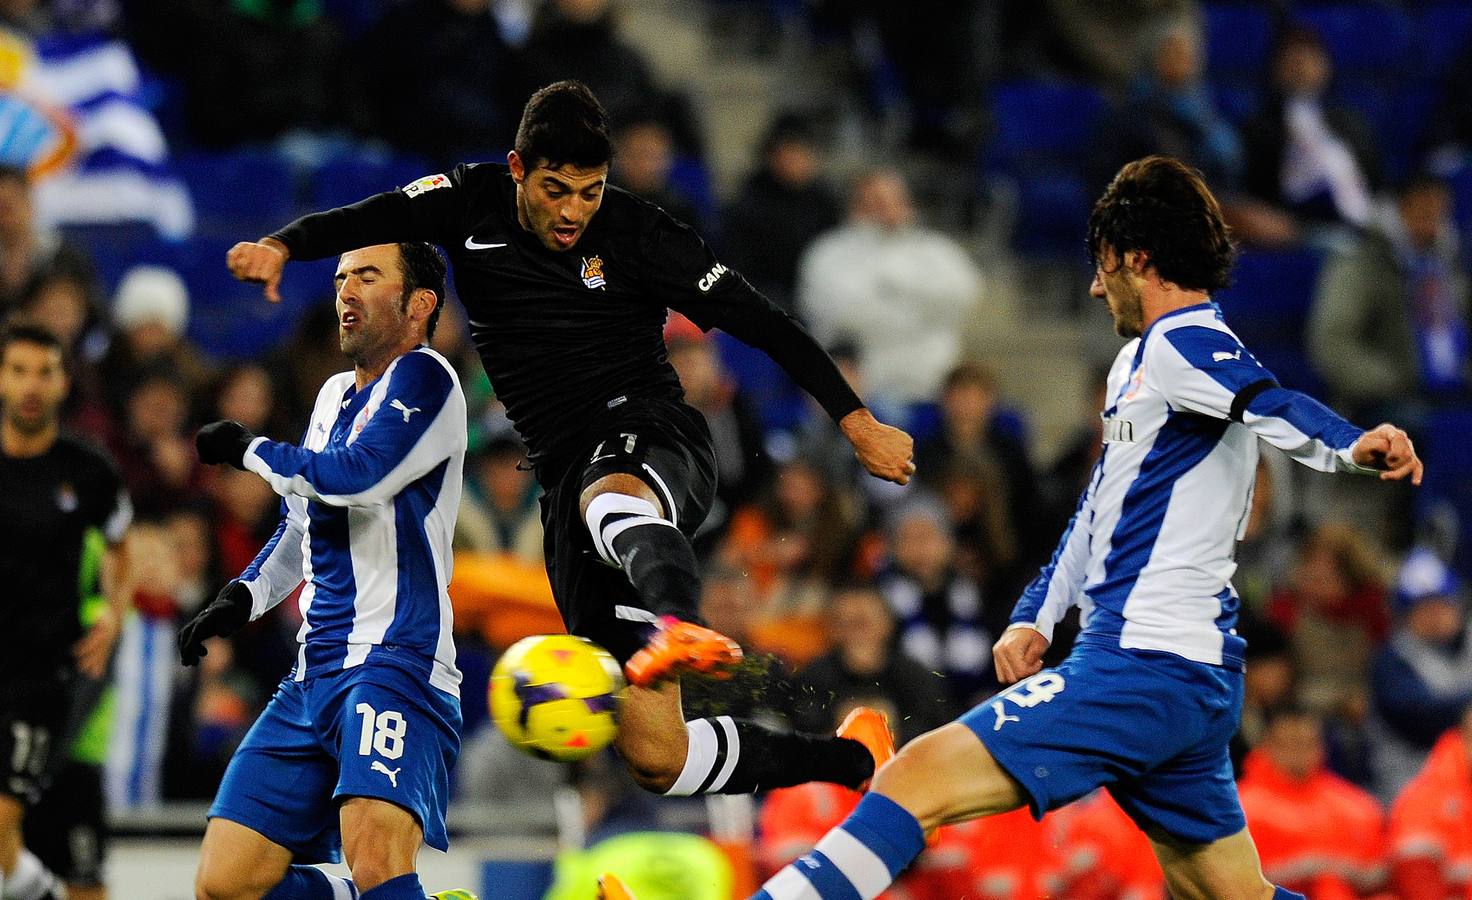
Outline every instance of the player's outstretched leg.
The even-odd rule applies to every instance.
[[[815,895],[824,898],[874,898],[884,891],[924,849],[926,832],[941,825],[1008,811],[1024,803],[1021,788],[1002,770],[970,728],[954,722],[912,741],[875,776],[872,788],[848,818],[822,838],[810,853],[778,872],[752,900],[791,900]]]

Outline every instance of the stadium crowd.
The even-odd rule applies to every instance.
[[[12,0],[0,5],[6,54],[43,70],[57,47],[86,34],[130,48],[144,77],[136,111],[157,118],[174,154],[134,170],[180,178],[195,198],[194,236],[179,240],[143,216],[107,218],[46,193],[57,172],[13,132],[0,141],[0,314],[55,331],[67,346],[73,383],[66,422],[112,454],[138,513],[126,544],[138,586],[118,650],[106,799],[115,812],[212,796],[231,753],[292,661],[299,614],[286,602],[186,671],[172,652],[178,625],[253,558],[279,517],[278,498],[253,474],[199,465],[191,436],[201,422],[234,418],[259,435],[297,438],[324,377],[343,368],[328,277],[307,286],[286,327],[257,320],[255,292],[223,289],[223,238],[251,239],[285,223],[295,198],[353,200],[464,158],[500,159],[529,90],[559,77],[584,79],[608,105],[619,131],[613,181],[699,226],[725,261],[809,326],[880,416],[916,434],[918,482],[905,489],[865,477],[833,423],[750,350],[674,316],[665,330],[670,360],[714,433],[721,471],[719,502],[700,537],[710,622],[779,674],[781,687],[740,701],[799,730],[828,731],[856,703],[887,708],[903,741],[945,722],[998,689],[989,652],[1022,588],[1047,560],[1100,451],[1101,378],[1079,404],[1071,437],[1039,447],[1034,396],[1013,391],[967,337],[975,326],[1009,328],[996,300],[1006,258],[1063,272],[1070,300],[1038,315],[1088,316],[1082,233],[1090,199],[1124,160],[1166,152],[1196,164],[1222,197],[1243,249],[1240,285],[1221,305],[1246,342],[1285,383],[1321,392],[1363,426],[1396,415],[1425,447],[1426,489],[1329,491],[1266,451],[1234,578],[1250,660],[1238,756],[1243,803],[1269,878],[1315,898],[1448,898],[1472,891],[1472,623],[1468,616],[1472,491],[1459,447],[1472,432],[1467,254],[1472,224],[1472,9],[1459,2],[1079,2],[690,0],[733,52],[781,66],[781,47],[801,42],[838,73],[831,104],[774,111],[748,172],[727,195],[713,191],[704,121],[723,114],[659,78],[608,0],[120,0]],[[559,627],[543,571],[536,484],[452,303],[434,342],[459,368],[473,407],[454,584],[468,746],[487,736],[485,673],[514,638]],[[1159,898],[1164,890],[1146,842],[1102,794],[1036,823],[1024,812],[947,829],[891,897]],[[848,790],[816,784],[774,792],[762,800],[757,857],[765,872],[809,847],[858,802]],[[855,127],[872,136],[864,165],[833,165],[835,144]],[[1012,196],[1006,242],[981,246],[974,227]],[[11,77],[3,100],[46,108],[45,91]],[[320,193],[335,167],[361,175]]]

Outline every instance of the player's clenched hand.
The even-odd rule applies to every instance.
[[[1043,656],[1051,642],[1031,626],[1010,627],[993,646],[994,667],[999,683],[1010,684],[1036,674],[1041,670]]]
[[[198,431],[195,442],[200,461],[207,465],[227,464],[239,469],[244,469],[243,457],[256,436],[240,423],[232,420],[224,420],[207,424]]]
[[[248,622],[252,608],[252,599],[248,588],[240,581],[232,581],[224,587],[213,601],[201,608],[179,632],[178,645],[181,661],[186,666],[194,666],[208,652],[204,642],[213,637],[229,637]]]
[[[1380,480],[1401,480],[1409,477],[1414,485],[1421,485],[1423,466],[1408,435],[1401,429],[1386,423],[1364,433],[1352,448],[1352,456],[1355,463],[1362,466],[1381,470]]]
[[[230,271],[238,280],[263,283],[266,298],[272,302],[280,302],[279,283],[288,255],[285,245],[274,239],[266,238],[257,242],[239,242],[227,252],[227,265]]]
[[[908,483],[915,470],[913,459],[913,439],[905,431],[881,423],[864,407],[845,415],[839,424],[843,432],[854,447],[857,457],[869,472],[875,476],[902,485]]]
[[[73,645],[73,653],[80,671],[89,678],[100,679],[105,673],[109,656],[119,634],[120,626],[116,613],[110,608],[105,608],[83,637]]]

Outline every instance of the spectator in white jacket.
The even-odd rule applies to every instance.
[[[818,237],[806,251],[799,267],[798,310],[816,337],[825,344],[847,339],[859,346],[865,382],[885,391],[888,399],[904,403],[934,399],[945,375],[961,357],[963,324],[980,299],[981,276],[976,264],[952,238],[917,224],[909,188],[899,173],[885,168],[864,173],[854,184],[848,222]]]

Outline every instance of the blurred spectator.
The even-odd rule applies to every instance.
[[[1330,225],[1362,226],[1369,220],[1373,195],[1380,179],[1380,167],[1373,135],[1354,112],[1326,97],[1332,77],[1332,61],[1317,32],[1305,24],[1287,27],[1280,36],[1271,63],[1269,97],[1260,112],[1243,130],[1245,154],[1244,191],[1294,217],[1301,226]]]
[[[1048,816],[1055,824],[1055,840],[1060,861],[1059,885],[1052,896],[1074,900],[1157,900],[1166,894],[1164,877],[1148,837],[1104,788]]]
[[[897,510],[890,528],[890,544],[895,569],[881,580],[881,589],[899,623],[900,646],[926,669],[942,674],[952,697],[965,708],[996,687],[990,650],[997,634],[987,620],[1005,621],[1008,610],[989,608],[979,586],[956,569],[956,545],[943,508],[929,498],[920,498]]]
[[[185,430],[188,419],[188,398],[180,382],[167,372],[155,371],[138,382],[127,399],[123,426],[112,449],[140,519],[157,519],[186,504],[202,489],[205,479],[192,439]]]
[[[761,165],[749,176],[734,201],[722,212],[722,243],[726,261],[782,309],[796,310],[795,292],[800,258],[814,237],[838,225],[843,215],[839,201],[821,178],[823,167],[818,139],[806,117],[789,112],[775,119],[761,142]]]
[[[1248,755],[1239,788],[1242,806],[1266,876],[1272,882],[1316,900],[1350,900],[1373,893],[1385,880],[1384,855],[1385,851],[1384,816],[1374,796],[1326,770],[1323,727],[1317,718],[1305,709],[1289,706],[1270,711],[1262,743]]]
[[[851,570],[860,539],[859,519],[853,505],[814,465],[800,458],[779,465],[773,485],[764,500],[737,510],[718,555],[727,564],[749,573],[770,616],[819,614],[823,608],[827,586],[842,580]]]
[[[1101,133],[1100,146],[1094,157],[1100,166],[1093,180],[1100,185],[1108,182],[1122,163],[1153,154],[1176,156],[1199,169],[1216,194],[1229,193],[1239,185],[1243,165],[1241,140],[1228,121],[1219,114],[1202,77],[1202,50],[1200,34],[1190,27],[1178,26],[1167,31],[1154,48],[1149,62],[1133,83],[1123,104],[1109,116]]]
[[[1439,172],[1448,173],[1467,163],[1472,152],[1472,42],[1463,41],[1461,50],[1439,83],[1441,94],[1437,104],[1427,121],[1422,143],[1430,165]]]
[[[346,369],[339,343],[339,324],[334,302],[329,298],[320,298],[307,307],[290,341],[276,352],[268,362],[278,394],[278,403],[289,420],[304,428],[309,420],[321,385],[327,378]],[[442,315],[442,322],[449,319],[451,315]]]
[[[525,448],[513,437],[507,435],[493,439],[470,459],[461,506],[455,529],[455,550],[509,554],[527,564],[543,565],[543,533],[538,504],[540,492],[530,470],[521,465],[525,457]]]
[[[1067,439],[1062,450],[1040,480],[1039,487],[1052,513],[1055,524],[1049,531],[1059,533],[1066,527],[1078,506],[1080,498],[1091,480],[1103,447],[1103,411],[1108,406],[1107,389],[1109,366],[1095,366],[1090,373],[1083,422]]]
[[[956,464],[979,464],[1000,474],[998,486],[1005,505],[1006,519],[1017,548],[1017,563],[1029,578],[1031,566],[1044,560],[1051,549],[1054,535],[1044,530],[1049,524],[1044,516],[1037,515],[1042,503],[1035,473],[1027,449],[1014,427],[1001,414],[997,381],[991,369],[977,361],[962,362],[946,374],[941,395],[941,426],[937,433],[917,446],[915,455],[918,476],[939,490],[943,476]]]
[[[279,440],[296,440],[303,428],[297,423],[288,422],[277,404],[274,378],[263,363],[247,361],[230,365],[214,380],[213,389],[208,393],[214,403],[210,409],[200,410],[199,421],[233,420],[239,422],[256,434],[270,436]]]
[[[184,114],[192,139],[217,148],[276,139],[292,131],[325,132],[343,128],[363,117],[355,80],[359,67],[348,64],[338,27],[315,0],[270,0],[266,2],[225,2],[221,0],[156,0],[143,4],[129,4],[130,34],[140,55],[157,70],[177,76],[184,86]]]
[[[50,273],[64,273],[90,284],[93,275],[92,263],[85,251],[65,240],[59,231],[38,224],[29,176],[22,169],[0,164],[0,316],[8,313],[18,305],[38,280]]]
[[[828,342],[847,337],[859,346],[866,383],[901,402],[929,401],[937,394],[945,374],[961,356],[961,328],[968,318],[980,313],[981,276],[975,263],[949,235],[918,225],[909,188],[898,171],[884,169],[867,172],[856,181],[847,223],[817,237],[804,253],[798,271],[797,307],[817,339]]]
[[[830,601],[828,619],[833,649],[798,673],[796,678],[798,703],[793,724],[799,731],[830,732],[841,718],[838,711],[860,704],[886,709],[899,741],[904,743],[951,721],[958,712],[941,679],[906,653],[894,640],[896,624],[885,596],[874,587],[856,583],[838,589]]]
[[[1403,412],[1406,402],[1464,395],[1467,385],[1468,362],[1467,285],[1459,264],[1456,237],[1450,220],[1451,194],[1445,182],[1426,176],[1414,178],[1398,192],[1395,202],[1375,207],[1368,229],[1355,244],[1329,258],[1321,277],[1307,328],[1309,358],[1338,401],[1374,418],[1390,407]]]
[[[526,98],[515,94],[517,72],[513,52],[503,39],[489,0],[409,0],[390,6],[372,30],[362,38],[355,54],[364,62],[366,94],[371,114],[369,129],[399,150],[424,156],[433,169],[465,160],[487,158],[496,150],[504,156],[518,125],[520,107]],[[405,59],[434,60],[433,65],[402,65]]]
[[[211,377],[206,363],[188,341],[185,333],[190,313],[189,289],[176,271],[162,266],[141,265],[130,269],[119,284],[113,299],[111,315],[118,335],[98,364],[100,378],[110,404],[121,414],[137,384],[153,372],[166,372],[177,381],[188,399],[200,393]]]
[[[773,477],[773,465],[765,450],[762,426],[753,405],[724,371],[714,340],[683,316],[672,312],[665,333],[669,361],[678,375],[685,394],[685,401],[703,414],[712,434],[719,477],[716,493],[717,500],[701,529],[700,542],[707,545],[724,533],[734,509],[766,491]]]
[[[1268,619],[1290,637],[1301,680],[1301,698],[1316,712],[1353,712],[1363,707],[1363,694],[1372,654],[1385,640],[1389,631],[1386,591],[1379,561],[1369,541],[1350,524],[1330,522],[1317,527],[1304,538],[1284,585],[1271,596],[1267,611]]]
[[[982,587],[986,595],[1000,598],[1012,596],[1023,587],[1018,578],[1018,543],[1009,518],[1002,473],[985,458],[970,456],[951,460],[938,477],[939,496],[945,507],[956,545],[956,565],[959,572]],[[999,602],[995,619],[987,624],[997,633],[1006,626]]]
[[[1295,500],[1296,493],[1291,458],[1260,440],[1257,473],[1243,534],[1236,551],[1237,567],[1231,578],[1232,585],[1241,599],[1243,607],[1259,617],[1265,614],[1275,583],[1291,567],[1296,530],[1301,527]]]
[[[1046,0],[1042,2],[1006,3],[1003,51],[1010,59],[1010,66],[1036,75],[1060,72],[1109,87],[1121,87],[1147,63],[1162,34],[1181,27],[1199,35],[1199,10],[1196,0],[1118,0],[1105,4],[1082,0]]]
[[[57,335],[64,346],[71,389],[63,408],[66,427],[88,435],[100,443],[108,444],[114,441],[116,422],[97,372],[97,364],[109,341],[109,335],[101,312],[93,296],[94,286],[90,278],[64,267],[49,270],[33,281],[25,297],[11,315],[11,321],[43,328]]]
[[[1238,634],[1247,641],[1245,656],[1244,695],[1239,727],[1231,748],[1234,766],[1239,773],[1247,751],[1261,742],[1269,710],[1289,703],[1294,697],[1297,675],[1290,644],[1286,636],[1270,623],[1260,619],[1249,609],[1244,609],[1239,621]]]
[[[1413,775],[1438,737],[1455,724],[1472,701],[1472,627],[1466,621],[1463,584],[1429,549],[1414,550],[1401,568],[1396,593],[1397,626],[1388,645],[1375,659],[1371,682],[1378,785],[1382,798],[1392,797]]]
[[[674,161],[674,141],[668,126],[658,119],[648,117],[631,119],[620,124],[614,140],[616,150],[612,170],[612,181],[620,187],[660,207],[676,219],[704,233],[708,227],[690,200],[670,184],[670,176]]]
[[[1392,887],[1397,900],[1445,900],[1463,897],[1472,884],[1472,708],[1468,709],[1457,726],[1441,734],[1421,769],[1394,801],[1390,814],[1389,837]]]
[[[822,650],[821,636],[800,633],[807,624],[770,616],[755,591],[751,579],[736,569],[718,564],[706,567],[702,581],[701,615],[710,627],[730,637],[748,651],[744,662],[725,680],[696,678],[683,680],[681,687],[682,704],[687,719],[725,715],[758,721],[778,729],[790,724],[795,694],[789,673],[793,659],[806,660]]]
[[[643,54],[619,34],[616,10],[611,0],[548,0],[537,11],[530,36],[517,63],[522,82],[521,101],[537,89],[561,79],[575,79],[587,85],[600,100],[615,125],[631,119],[652,114],[668,124],[679,154],[703,158],[703,143],[695,117],[686,97],[659,87]]]

